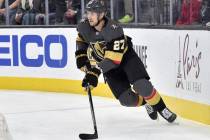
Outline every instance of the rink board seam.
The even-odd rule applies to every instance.
[[[59,92],[63,92],[70,93],[81,94],[85,95],[85,91],[81,87],[81,81],[77,80],[54,79],[44,78],[26,78],[4,77],[0,77],[0,89],[21,90],[33,90],[38,91]],[[181,117],[200,122],[206,124],[210,125],[210,105],[203,104],[174,97],[163,95],[163,97],[167,105]],[[107,85],[100,83],[97,88],[96,88],[92,91],[93,95],[105,97],[113,98],[113,96]]]

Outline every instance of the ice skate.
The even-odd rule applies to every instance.
[[[145,104],[145,107],[147,112],[149,116],[152,120],[157,120],[158,118],[157,110],[156,112],[153,108],[153,107],[148,104]]]

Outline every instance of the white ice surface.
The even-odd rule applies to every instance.
[[[83,132],[88,133],[94,133],[89,104],[88,97],[80,95],[58,93],[60,94],[41,92],[19,91],[4,91],[0,91],[0,112],[5,115],[11,134],[14,140],[79,140],[78,134]],[[151,121],[147,115],[144,107],[136,108],[128,108],[120,106],[117,100],[99,97],[93,97],[99,136],[99,140],[210,140],[210,126],[178,118],[177,123],[173,124],[169,124],[161,118],[159,121]]]

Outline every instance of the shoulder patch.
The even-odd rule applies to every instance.
[[[108,22],[103,31],[103,35],[106,41],[108,42],[112,41],[112,40],[120,37],[124,35],[122,27],[117,23],[114,21],[110,19],[108,19]]]
[[[116,24],[111,24],[111,28],[114,30],[118,28],[119,26]]]

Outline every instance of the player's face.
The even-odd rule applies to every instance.
[[[98,13],[90,11],[87,11],[87,16],[89,23],[91,26],[95,26],[98,22],[99,19],[101,19],[102,15],[100,13],[98,16]],[[98,17],[99,15],[99,18]]]

